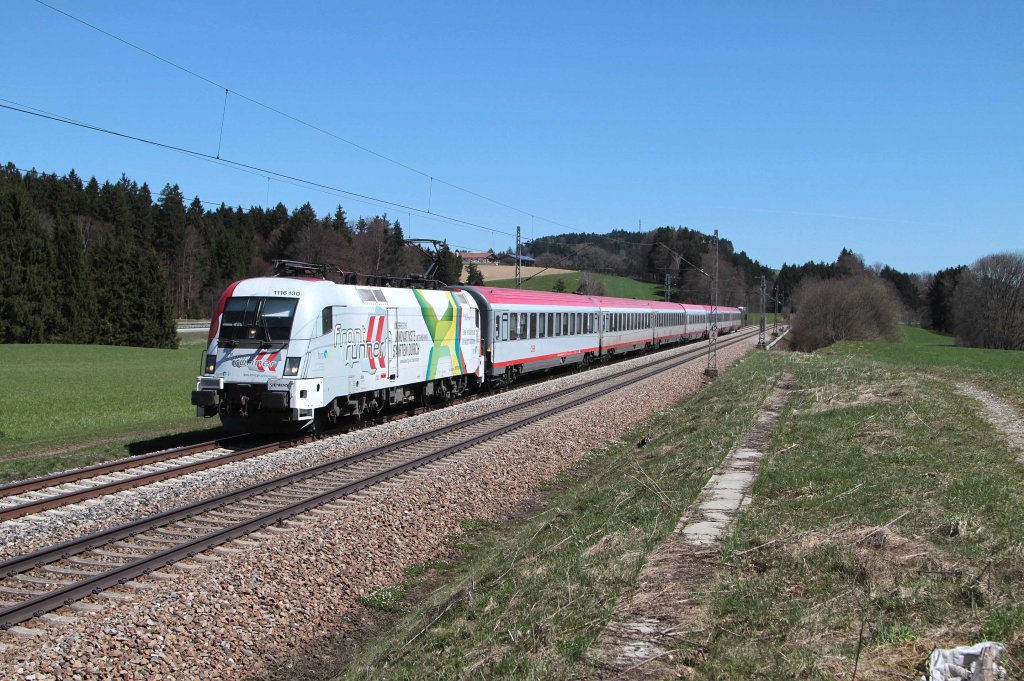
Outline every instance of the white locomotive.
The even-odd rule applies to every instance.
[[[487,287],[454,287],[444,290],[335,283],[318,276],[277,276],[242,280],[227,287],[213,316],[203,369],[191,398],[199,416],[220,416],[225,425],[254,429],[283,429],[362,419],[393,405],[446,401],[486,384],[505,385],[524,373],[573,364],[586,365],[618,355],[708,336],[712,325],[710,308],[683,304]],[[727,333],[740,327],[743,314],[738,308],[718,308],[718,333]],[[303,275],[318,271],[312,265]]]

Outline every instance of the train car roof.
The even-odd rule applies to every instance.
[[[503,288],[483,286],[460,286],[452,286],[450,290],[462,290],[473,291],[493,305],[554,306],[560,307],[599,308],[610,308],[670,311],[687,310],[693,312],[711,312],[711,306],[637,299],[633,299],[566,293]],[[718,306],[720,312],[739,312],[738,307]]]
[[[666,310],[679,311],[681,308],[681,304],[658,301],[638,299],[627,299],[605,296],[591,296],[591,299],[600,306],[604,308],[636,308],[648,310]]]
[[[573,294],[569,293],[551,292],[516,289],[499,288],[483,286],[460,286],[451,288],[457,290],[461,289],[476,292],[493,305],[522,305],[597,308],[596,304],[591,296]]]
[[[707,312],[711,312],[713,308],[709,305],[682,304],[684,308],[690,311]],[[716,309],[720,312],[741,312],[740,308],[719,305]]]

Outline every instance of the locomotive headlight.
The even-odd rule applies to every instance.
[[[214,374],[216,367],[216,354],[207,354],[206,359],[204,370],[204,374]]]
[[[288,357],[285,362],[283,375],[293,377],[298,375],[301,357]]]

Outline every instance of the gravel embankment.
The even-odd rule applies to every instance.
[[[460,519],[503,517],[536,492],[539,485],[578,460],[581,455],[643,422],[653,411],[697,391],[703,383],[704,361],[700,360],[508,435],[493,443],[427,467],[415,475],[363,494],[362,503],[336,503],[290,521],[287,532],[267,531],[168,570],[178,574],[172,579],[146,578],[120,591],[131,595],[129,602],[96,597],[105,607],[99,614],[77,614],[74,624],[28,623],[45,631],[32,639],[0,634],[0,668],[5,678],[93,678],[238,678],[257,671],[277,655],[291,654],[329,632],[342,630],[357,596],[402,579],[402,569],[445,553],[448,536],[460,532]],[[111,513],[119,513],[118,522],[289,470],[306,467],[368,445],[395,439],[424,428],[591,379],[613,367],[560,378],[562,379],[245,462],[117,495],[87,509],[92,515],[68,517],[72,530],[62,534],[60,518],[34,518],[15,529],[0,526],[2,542],[19,541],[18,554],[27,543],[50,544],[54,538],[109,524]],[[722,368],[739,359],[756,341],[756,337],[718,353]],[[644,364],[650,357],[631,361]]]

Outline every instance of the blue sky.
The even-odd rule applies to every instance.
[[[200,159],[0,109],[0,160],[28,168],[115,180],[123,173],[158,192],[169,181],[206,201],[246,206],[282,201],[291,209],[309,200],[322,215],[341,203],[350,215],[386,213],[401,220],[408,236],[444,238],[459,248],[503,250],[520,224],[526,238],[560,232],[683,226],[720,233],[766,265],[834,259],[843,246],[904,271],[932,271],[1000,251],[1024,251],[1024,2],[532,2],[502,3],[209,2],[45,1],[231,89],[220,137],[225,92],[30,0],[4,0],[0,19],[6,47],[0,99],[188,149],[243,163],[486,226],[499,233],[444,222],[419,212],[354,200]],[[414,172],[266,110],[233,93],[241,93],[424,173]],[[433,181],[432,176],[519,209],[514,210]]]

